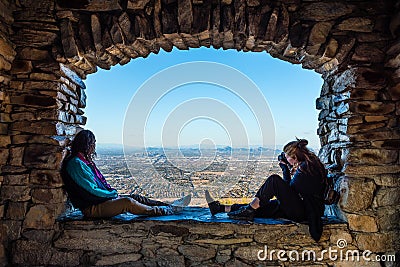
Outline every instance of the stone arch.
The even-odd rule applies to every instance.
[[[130,60],[163,50],[196,48],[201,46],[257,52],[266,52],[275,57],[315,70],[323,75],[324,85],[316,105],[321,111],[319,116],[320,124],[318,131],[322,147],[320,157],[333,171],[337,178],[337,185],[342,191],[340,213],[348,221],[350,237],[357,248],[378,253],[399,250],[398,234],[399,224],[399,128],[400,93],[399,56],[399,4],[390,0],[378,2],[341,1],[329,2],[318,1],[212,0],[145,0],[41,1],[24,0],[20,1],[1,1],[0,82],[1,121],[0,128],[0,157],[2,161],[0,197],[1,237],[0,254],[5,262],[16,264],[46,264],[70,257],[68,253],[51,245],[53,238],[59,233],[56,218],[63,208],[64,196],[61,188],[62,184],[58,171],[63,156],[65,143],[86,120],[82,110],[85,106],[85,86],[82,80],[98,67],[108,69],[115,64],[126,64]]]

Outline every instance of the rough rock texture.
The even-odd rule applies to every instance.
[[[350,232],[339,230],[334,236],[352,237],[352,246],[377,253],[399,251],[399,207],[400,87],[400,7],[398,1],[316,1],[201,0],[79,1],[48,0],[40,1],[26,0],[12,1],[0,0],[0,234],[0,263],[27,265],[31,263],[62,265],[65,261],[72,265],[91,263],[108,265],[139,261],[176,266],[201,261],[205,264],[236,265],[245,266],[254,262],[250,251],[258,244],[254,237],[237,235],[221,241],[213,236],[191,236],[191,241],[179,243],[181,237],[161,236],[156,234],[159,245],[144,240],[138,243],[126,240],[131,247],[128,252],[121,249],[120,256],[113,254],[99,259],[90,251],[76,253],[76,249],[65,234],[71,234],[71,239],[94,226],[90,223],[77,224],[76,232],[69,232],[55,220],[64,207],[65,197],[62,192],[59,171],[65,145],[78,128],[86,122],[83,110],[86,105],[84,77],[100,68],[108,69],[117,64],[125,64],[131,60],[164,50],[196,48],[200,46],[258,52],[268,52],[274,57],[312,69],[323,75],[324,83],[315,107],[320,110],[318,131],[322,147],[319,155],[328,168],[342,194],[339,206],[333,207],[343,219],[348,220]],[[148,235],[147,225],[129,226],[143,228],[138,235]],[[91,241],[104,230],[96,229],[93,236],[84,237]],[[67,247],[62,249],[52,246],[54,240]],[[286,235],[285,225],[281,227],[278,237]],[[112,237],[109,246],[121,247]],[[304,238],[294,244],[308,244]],[[113,228],[112,224],[104,223],[105,229]]]
[[[37,245],[46,243],[40,232],[28,232],[23,235],[29,237],[31,241],[18,241],[18,247],[13,256],[13,262],[18,265],[28,261],[35,265],[60,264],[66,266],[91,265],[115,265],[119,264],[141,266],[183,266],[195,264],[201,266],[232,266],[232,262],[238,262],[252,266],[262,263],[277,265],[279,261],[276,254],[263,260],[258,258],[257,254],[267,246],[268,250],[276,249],[288,250],[297,249],[301,254],[303,250],[313,249],[318,257],[323,250],[331,248],[337,248],[337,240],[342,239],[348,241],[347,246],[351,248],[353,242],[346,223],[333,220],[327,220],[321,240],[317,243],[309,235],[307,226],[286,220],[264,219],[256,219],[254,223],[240,223],[228,219],[225,213],[212,218],[207,208],[185,208],[182,215],[149,218],[131,215],[124,215],[118,216],[111,220],[82,221],[76,212],[63,217],[59,225],[58,235],[52,238],[53,243],[39,249],[31,249]],[[320,264],[331,264],[332,260],[324,258]],[[47,232],[49,237],[53,233]]]

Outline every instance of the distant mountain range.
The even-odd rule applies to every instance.
[[[97,147],[99,148],[106,149],[121,149],[125,146],[123,144],[107,143],[97,143]],[[199,145],[195,144],[191,145],[185,145],[178,148],[185,149],[198,149]],[[232,148],[232,147],[224,145],[217,145],[215,146],[219,149]],[[162,146],[149,146],[148,148],[152,149],[156,149],[163,148]],[[142,149],[141,147],[131,146],[127,146],[128,148],[133,149],[138,149],[138,150]],[[257,145],[252,145],[249,147],[253,149],[260,148],[262,147],[258,145]],[[176,149],[179,147],[170,147],[166,146],[165,149]],[[274,149],[272,146],[270,147],[263,147],[263,149]],[[245,147],[237,147],[235,148],[244,149],[248,149]],[[283,145],[276,145],[276,147],[283,147]],[[210,148],[214,148],[211,145]]]
[[[173,147],[151,147],[143,148],[131,146],[125,146],[125,148],[122,144],[102,143],[98,143],[96,149],[97,153],[102,154],[110,154],[108,153],[123,154],[124,152],[124,148],[126,153],[134,153],[147,151],[148,152],[152,152],[173,151],[178,149],[183,150],[199,150],[198,145],[186,146],[182,146],[181,148]],[[261,152],[266,155],[276,155],[282,152],[282,150],[269,147],[251,146],[250,149],[250,152]],[[217,145],[217,151],[221,152],[244,151],[242,152],[249,150],[249,148],[244,147],[240,147],[234,148],[229,146]],[[278,145],[275,147],[283,147],[283,145]],[[312,150],[318,153],[318,150],[314,149]],[[215,149],[212,147],[208,148],[214,150]],[[207,149],[206,147],[201,149]]]
[[[107,154],[111,152],[118,154],[125,152],[129,153],[142,152],[146,151],[151,152],[174,151],[179,149],[182,150],[189,150],[198,151],[199,147],[195,145],[191,146],[184,146],[179,148],[173,147],[147,147],[146,149],[138,147],[128,146],[124,146],[120,144],[99,143],[96,147],[97,153],[102,154],[106,153]],[[281,150],[271,148],[267,148],[258,146],[253,146],[249,148],[244,147],[239,147],[235,148],[228,146],[217,145],[217,151],[222,152],[242,151],[244,152],[250,150],[252,152],[260,152],[270,154],[276,154],[281,152]],[[209,149],[214,150],[214,147],[206,148],[203,147],[202,149]]]

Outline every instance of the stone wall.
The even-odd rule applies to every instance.
[[[399,173],[400,47],[399,43],[400,25],[399,4],[394,1],[300,1],[198,0],[82,1],[23,0],[15,1],[0,0],[0,100],[1,104],[0,141],[0,157],[2,164],[0,178],[0,231],[1,235],[0,254],[3,263],[26,264],[33,262],[44,265],[49,256],[43,250],[62,234],[62,240],[72,246],[61,225],[55,220],[63,209],[65,200],[59,170],[66,142],[87,119],[82,115],[86,99],[83,79],[98,68],[108,69],[115,64],[124,64],[137,57],[145,57],[162,49],[169,51],[174,47],[181,49],[195,48],[200,46],[258,52],[267,52],[276,57],[321,72],[325,81],[316,107],[321,110],[319,131],[322,147],[320,156],[330,169],[343,196],[337,208],[338,215],[347,220],[354,247],[379,253],[399,250]],[[192,245],[183,242],[184,247],[176,252],[190,259]],[[68,258],[70,247],[60,247],[55,250],[55,261],[61,252]],[[211,253],[216,257],[225,249],[215,248]],[[81,260],[82,253],[79,257],[71,256],[71,264]],[[127,226],[127,234],[136,225]],[[113,229],[108,222],[103,227]],[[24,254],[27,248],[32,254]],[[113,262],[119,263],[115,255]],[[147,234],[150,228],[143,228]]]
[[[321,256],[321,250],[338,249],[336,240],[343,239],[347,241],[348,245],[345,249],[357,249],[352,245],[352,238],[348,231],[346,224],[332,224],[326,226],[321,240],[317,243],[309,236],[307,226],[299,224],[256,224],[208,223],[192,221],[173,221],[166,222],[154,220],[138,221],[127,223],[108,221],[78,221],[66,222],[61,226],[60,235],[53,239],[53,243],[44,246],[38,242],[34,243],[23,240],[17,241],[17,249],[13,255],[13,263],[22,264],[29,262],[33,265],[44,265],[51,264],[69,266],[87,265],[106,266],[114,265],[121,266],[255,266],[259,264],[265,265],[283,266],[283,262],[278,262],[277,253],[264,261],[257,258],[258,250],[264,250],[266,244],[268,253],[272,250],[298,250],[301,256],[302,250],[314,250],[317,257]],[[326,266],[333,263],[327,253],[318,266]],[[381,266],[376,261],[362,266]],[[300,264],[313,262],[306,259]],[[41,247],[36,250],[35,246]]]
[[[346,220],[359,248],[383,252],[387,250],[399,250],[399,239],[396,233],[400,225],[399,204],[400,197],[399,184],[399,136],[398,115],[396,109],[398,102],[395,91],[396,84],[388,72],[383,68],[359,67],[355,66],[333,77],[326,77],[321,96],[317,101],[317,108],[321,109],[319,133],[323,146],[319,155],[335,177],[337,188],[342,194],[337,212],[342,218]]]
[[[0,198],[1,222],[0,227],[2,243],[1,248],[1,255],[12,253],[11,244],[20,239],[37,240],[56,232],[55,218],[63,211],[65,200],[61,179],[59,171],[64,154],[64,149],[67,138],[73,135],[80,124],[84,124],[86,120],[80,108],[85,106],[83,86],[80,79],[61,65],[54,57],[52,46],[59,40],[59,29],[54,18],[51,14],[54,9],[54,3],[42,1],[19,1],[14,5],[7,8],[7,22],[12,24],[12,28],[3,23],[2,28],[14,31],[9,34],[9,39],[1,39],[3,52],[0,60],[7,59],[3,65],[7,75],[2,75],[1,114],[1,135],[1,159],[2,163],[1,174],[1,187]],[[12,21],[11,12],[15,8]]]
[[[10,108],[7,104],[9,101],[8,89],[10,85],[11,77],[10,72],[11,66],[16,54],[15,46],[9,37],[13,34],[11,27],[13,20],[12,11],[14,8],[10,1],[2,0],[0,2],[0,119],[0,164],[5,165],[9,156],[9,150],[8,148],[11,142],[10,136],[8,134],[8,128],[10,120]],[[0,262],[4,262],[6,259],[6,254],[5,245],[7,242],[7,237],[8,235],[6,229],[0,224]],[[0,202],[0,218],[3,218],[5,214],[5,207],[4,202]],[[5,178],[1,171],[0,174],[0,190]]]

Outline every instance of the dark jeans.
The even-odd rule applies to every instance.
[[[278,175],[270,175],[264,183],[257,192],[255,196],[260,199],[260,207],[256,211],[255,217],[270,218],[286,218],[295,221],[302,221],[306,220],[305,206],[302,200],[298,194]],[[231,208],[232,211],[238,210],[242,205],[238,204],[234,204]],[[277,198],[274,200],[270,200],[275,196]]]

